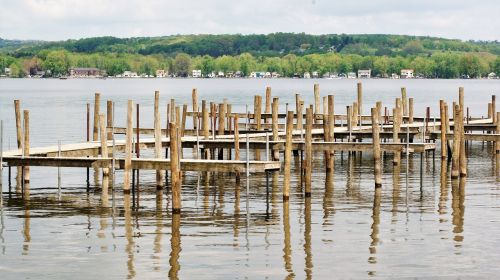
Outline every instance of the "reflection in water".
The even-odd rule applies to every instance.
[[[447,218],[444,216],[447,212],[446,206],[448,199],[448,182],[447,171],[448,167],[446,161],[442,161],[441,163],[440,180],[440,193],[438,207],[438,212],[440,216],[440,220],[439,218],[440,223],[443,223],[447,221]]]
[[[108,200],[109,202],[108,196],[109,176],[103,176],[102,186],[101,199],[101,205],[102,207],[100,217],[100,226],[99,230],[97,234],[98,238],[102,239],[106,239],[105,232],[108,226]],[[105,246],[101,246],[101,252],[107,252],[109,247]]]
[[[304,220],[305,224],[304,239],[305,262],[305,267],[306,279],[312,279],[312,270],[313,266],[312,262],[311,241],[311,197],[306,197],[305,199]]]
[[[399,200],[400,196],[400,186],[401,188],[400,179],[400,171],[401,165],[394,165],[393,176],[392,175],[393,181],[392,204],[392,222],[393,224],[397,222],[397,217]]]
[[[458,180],[452,180],[452,223],[454,226],[453,230],[454,236],[454,241],[456,241],[456,247],[460,247],[462,242],[464,238],[463,233],[464,219],[465,205],[464,207],[465,185],[466,180],[463,176]]]
[[[372,223],[371,228],[372,230],[370,235],[371,241],[369,248],[370,256],[367,261],[372,264],[377,264],[376,252],[376,248],[379,242],[379,234],[380,214],[380,210],[381,194],[382,188],[376,188],[374,192],[374,199],[372,213]],[[375,271],[370,271],[368,275],[375,275]]]
[[[330,215],[330,213],[334,214],[335,212],[333,205],[333,170],[326,171],[325,187],[325,191],[323,201],[323,225],[328,225],[328,219]]]
[[[163,220],[162,203],[163,193],[162,189],[156,189],[156,201],[155,230],[155,234],[153,252],[154,252],[153,259],[153,266],[155,271],[160,271],[160,258],[162,250],[161,246],[162,236]]]
[[[181,250],[180,221],[180,214],[172,214],[171,235],[171,251],[169,263],[170,265],[170,269],[168,275],[170,279],[178,279],[178,273],[180,269],[179,260],[179,255]]]
[[[286,279],[293,279],[295,275],[293,271],[291,257],[292,256],[290,228],[289,203],[289,201],[284,201],[283,204],[283,224],[284,230],[283,228],[284,236],[284,250],[283,248],[284,256],[283,254],[285,270],[288,272]]]
[[[127,279],[133,279],[136,275],[134,264],[134,248],[133,231],[131,215],[131,199],[130,194],[124,194],[124,216],[125,224],[124,222],[125,230],[125,236],[127,240],[127,244],[125,250],[128,256],[127,265],[128,272]]]
[[[26,202],[24,208],[25,206],[24,215],[23,233],[24,241],[23,246],[23,250],[22,254],[24,255],[28,255],[29,251],[29,247],[31,239],[30,228],[30,206],[29,202]]]
[[[16,193],[20,194],[22,191],[22,168],[21,166],[17,166],[16,181],[16,189],[15,187]]]
[[[234,246],[237,246],[237,242],[239,234],[239,229],[240,209],[240,190],[241,186],[240,184],[240,180],[236,180],[235,189],[234,211],[233,234],[233,239],[235,243]]]

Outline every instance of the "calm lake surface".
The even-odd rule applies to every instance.
[[[420,181],[420,155],[411,155],[407,163],[403,155],[401,167],[393,168],[390,154],[384,160],[383,186],[380,192],[374,192],[372,153],[350,157],[345,153],[336,153],[334,174],[325,174],[321,152],[314,155],[312,198],[304,198],[297,161],[292,164],[292,189],[289,203],[282,202],[282,174],[270,172],[267,185],[265,175],[251,175],[248,196],[244,178],[238,186],[233,175],[213,173],[209,179],[195,172],[186,172],[182,189],[182,214],[179,220],[170,214],[170,193],[156,191],[154,172],[141,171],[139,205],[121,191],[122,171],[117,171],[116,192],[101,193],[103,182],[91,169],[90,188],[87,192],[86,169],[62,168],[62,192],[57,191],[57,168],[31,167],[31,199],[24,202],[17,190],[14,167],[10,187],[5,168],[3,174],[3,205],[0,228],[0,279],[177,279],[284,279],[449,278],[497,278],[500,273],[500,180],[497,167],[499,159],[494,156],[491,144],[476,142],[469,149],[468,178],[458,181],[450,181],[446,161],[442,166],[438,150],[434,161],[431,153],[424,158],[422,189]],[[244,111],[247,104],[253,111],[253,94],[264,94],[265,86],[271,86],[273,95],[280,98],[280,110],[284,111],[286,103],[294,104],[294,93],[301,93],[307,105],[313,101],[313,83],[320,83],[321,95],[335,93],[335,113],[345,113],[345,107],[356,99],[356,80],[311,80],[279,79],[274,80],[132,79],[83,80],[17,79],[0,79],[0,119],[4,120],[4,151],[16,146],[13,100],[20,99],[22,109],[30,109],[31,147],[86,141],[86,103],[93,103],[94,91],[102,94],[101,110],[105,111],[105,99],[116,101],[116,124],[122,127],[126,120],[125,107],[128,99],[133,99],[141,105],[141,127],[152,127],[154,90],[161,91],[162,116],[166,116],[166,103],[172,98],[191,105],[191,88],[198,88],[199,98],[219,102],[226,98],[233,104],[233,111]],[[458,86],[465,86],[465,103],[474,117],[486,116],[491,94],[499,94],[500,80],[373,80],[363,80],[365,115],[378,99],[391,108],[402,87],[407,86],[408,96],[415,98],[415,114],[423,115],[426,106],[430,106],[432,115],[438,117],[438,101],[458,99]],[[406,178],[406,165],[411,170]]]

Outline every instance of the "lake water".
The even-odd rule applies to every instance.
[[[0,228],[0,279],[165,279],[275,279],[458,278],[497,278],[500,272],[500,178],[491,144],[475,142],[469,149],[468,178],[451,182],[447,164],[442,165],[437,152],[435,161],[430,153],[424,160],[422,189],[420,185],[420,156],[414,155],[406,162],[404,156],[400,168],[393,168],[390,155],[384,160],[383,186],[379,193],[374,191],[372,155],[368,153],[354,157],[336,153],[334,174],[325,174],[321,152],[314,156],[312,198],[304,198],[296,161],[292,165],[292,189],[289,203],[282,203],[282,174],[272,172],[266,185],[266,175],[251,175],[248,196],[244,179],[237,186],[233,176],[226,174],[212,175],[209,180],[197,173],[186,172],[182,189],[182,216],[171,217],[169,192],[156,192],[153,172],[141,171],[139,206],[121,192],[122,172],[117,170],[117,191],[102,194],[101,186],[110,182],[95,180],[91,169],[91,189],[87,192],[86,169],[62,168],[62,192],[57,191],[57,169],[31,167],[31,199],[25,202],[16,191],[15,168],[12,169],[12,186],[7,181],[7,168],[3,173],[3,204]],[[267,80],[139,79],[75,80],[0,79],[0,119],[4,120],[4,149],[16,148],[13,99],[20,99],[22,108],[30,110],[31,147],[86,141],[86,103],[93,103],[93,92],[102,92],[102,111],[108,98],[116,101],[116,125],[125,124],[125,107],[128,99],[133,99],[141,105],[141,127],[152,127],[153,92],[160,90],[163,117],[166,113],[166,104],[170,98],[190,104],[192,87],[198,88],[200,99],[221,102],[224,97],[233,105],[233,111],[244,111],[245,105],[252,109],[253,95],[264,94],[265,86],[271,86],[273,95],[279,97],[282,112],[286,102],[294,104],[294,93],[301,93],[307,105],[313,101],[313,83],[319,82],[322,95],[335,93],[336,113],[345,113],[345,107],[356,99],[356,80],[305,80],[285,79]],[[458,99],[458,86],[465,86],[465,102],[473,116],[485,116],[491,95],[499,92],[500,80],[373,80],[363,80],[365,115],[378,99],[391,108],[402,87],[407,86],[408,96],[415,98],[415,113],[422,116],[426,106],[430,106],[432,115],[438,116],[438,101]],[[410,171],[407,178],[405,172],[407,163]]]

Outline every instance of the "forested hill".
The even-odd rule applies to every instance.
[[[366,56],[386,56],[429,55],[437,51],[468,52],[483,52],[500,55],[500,41],[465,41],[432,37],[421,37],[401,35],[348,35],[344,34],[312,35],[301,33],[274,33],[266,35],[177,35],[161,37],[118,38],[112,37],[100,37],[52,42],[34,41],[0,40],[0,51],[17,57],[37,55],[40,51],[50,49],[64,49],[70,52],[83,53],[108,52],[113,53],[123,53],[147,55],[155,54],[172,55],[179,53],[186,53],[192,56],[207,55],[214,57],[225,55],[238,55],[244,53],[249,53],[255,56],[283,56],[289,54],[302,55],[333,52]]]

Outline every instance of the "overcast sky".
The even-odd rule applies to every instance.
[[[178,1],[158,0],[0,0],[0,37],[10,39],[26,39],[59,40],[109,35],[120,37],[157,36],[177,34],[240,33],[304,32],[313,34],[350,33],[426,35],[450,38],[485,40],[500,40],[500,0],[312,0],[202,0],[184,0]]]

